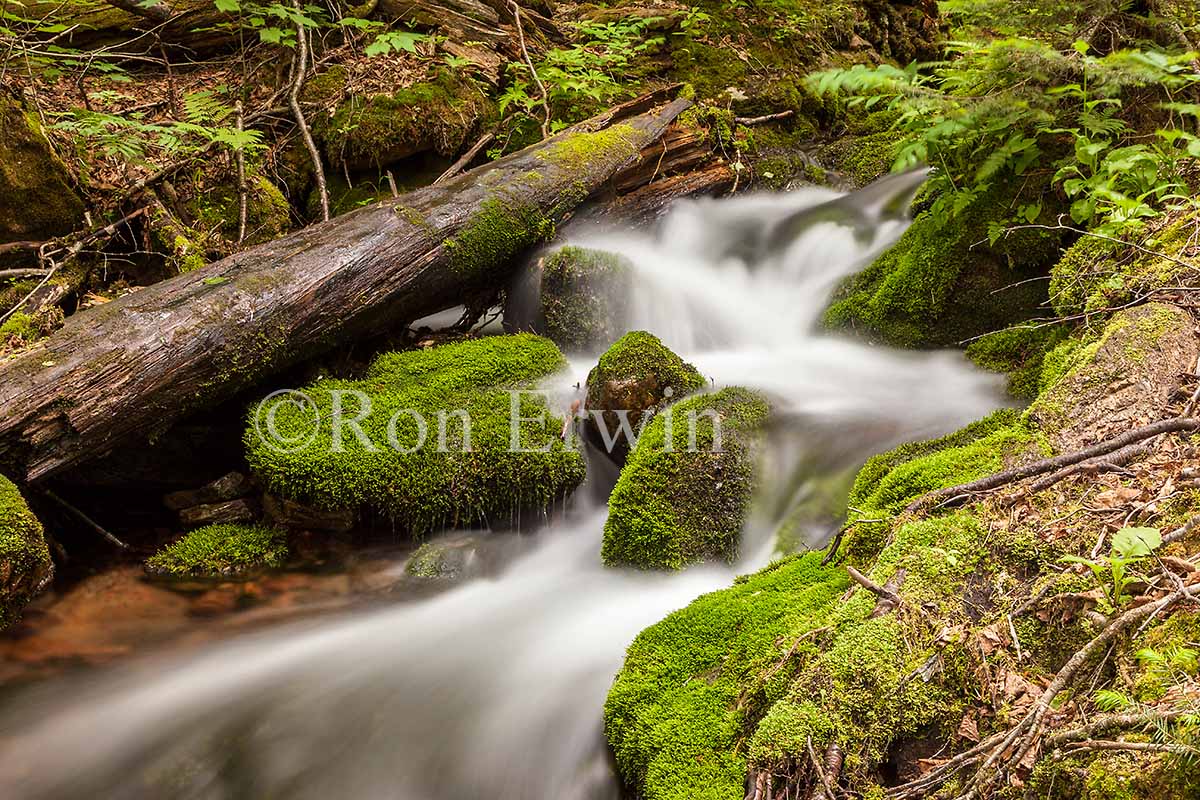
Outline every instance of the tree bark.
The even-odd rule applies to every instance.
[[[579,204],[654,141],[689,103],[682,99],[597,133],[567,133],[446,182],[379,203],[259,246],[73,316],[60,331],[0,365],[0,463],[35,481],[104,454],[120,442],[148,441],[188,413],[215,403],[340,343],[372,335],[460,303],[465,297],[506,282],[516,255],[547,236]]]

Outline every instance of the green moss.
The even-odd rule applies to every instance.
[[[17,312],[8,318],[0,327],[0,348],[15,339],[20,344],[27,344],[37,339],[41,333],[39,325],[34,317],[22,312]]]
[[[1034,399],[1044,386],[1044,375],[1048,356],[1068,341],[1069,330],[1064,324],[1043,327],[1017,326],[977,340],[969,345],[966,351],[967,357],[979,367],[993,371],[1007,373],[1009,377],[1008,390],[1016,398],[1028,401]],[[1050,366],[1050,374],[1054,373],[1064,353],[1058,353]]]
[[[857,186],[863,186],[890,172],[895,159],[897,147],[904,135],[899,129],[877,131],[863,135],[842,137],[825,149],[824,156],[836,170],[844,174]]]
[[[585,350],[607,345],[614,340],[626,317],[625,302],[630,282],[630,266],[627,260],[614,253],[567,245],[543,259],[540,292],[541,313],[546,336],[568,352]]]
[[[537,155],[539,159],[566,171],[574,171],[587,164],[592,163],[597,154],[614,154],[620,159],[631,159],[639,153],[640,149],[635,130],[628,124],[617,124],[596,132],[572,135],[567,136],[549,146]]]
[[[325,509],[373,509],[386,514],[418,537],[439,527],[508,520],[523,509],[544,509],[573,490],[584,478],[583,457],[560,440],[561,422],[550,415],[539,395],[510,393],[560,369],[566,362],[551,341],[523,333],[461,342],[425,350],[386,354],[377,359],[361,381],[322,381],[303,390],[314,406],[299,406],[281,398],[256,413],[261,425],[251,424],[245,437],[250,465],[273,493]],[[370,447],[346,423],[337,435],[332,421],[334,404],[340,402],[345,420],[365,412],[359,426]],[[517,426],[520,446],[535,453],[510,450],[512,427]],[[272,412],[279,436],[273,438],[262,423]],[[351,392],[362,392],[371,406],[364,410]],[[272,444],[282,439],[298,445],[289,451]],[[469,441],[459,413],[470,418]],[[423,442],[416,414],[426,421]],[[521,418],[518,426],[511,412],[514,402]]]
[[[26,114],[16,102],[0,97],[0,241],[23,240],[41,241],[65,234],[83,226],[84,208],[82,201],[71,187],[66,169],[52,151],[35,114]]]
[[[451,267],[462,274],[472,276],[485,275],[491,270],[498,268],[529,247],[551,236],[555,230],[554,220],[535,206],[517,201],[509,202],[499,198],[491,198],[482,203],[479,210],[454,237],[447,240],[443,246],[449,251]]]
[[[947,222],[926,213],[920,214],[896,244],[839,289],[824,318],[827,326],[837,329],[852,329],[895,345],[909,347],[950,345],[977,335],[994,331],[1035,315],[1044,295],[1041,282],[1018,283],[1043,273],[1058,257],[1058,236],[1044,231],[1025,230],[987,245],[989,223],[1007,218],[1012,199],[996,191],[980,198]]]
[[[288,553],[286,535],[280,530],[258,526],[217,524],[203,527],[189,533],[182,538],[160,549],[145,562],[146,570],[151,573],[180,577],[209,577],[238,575],[260,568],[281,566],[286,560]]]
[[[630,565],[645,569],[678,569],[703,559],[722,559],[732,562],[737,556],[739,536],[755,483],[755,461],[758,439],[769,414],[769,405],[762,396],[739,387],[685,399],[657,416],[647,425],[634,447],[610,497],[602,550],[603,561],[609,565]]]
[[[893,741],[937,727],[944,729],[961,719],[965,661],[957,643],[938,643],[927,624],[902,609],[875,616],[876,597],[860,588],[847,601],[842,597],[849,583],[842,568],[822,566],[819,552],[780,561],[726,589],[702,597],[642,633],[631,646],[605,706],[606,730],[623,777],[647,800],[682,800],[686,798],[742,798],[747,766],[787,774],[790,765],[805,760],[809,738],[818,750],[835,741],[845,750],[848,779],[860,782],[882,761]],[[948,622],[961,617],[963,584],[979,558],[983,529],[972,517],[962,514],[903,526],[871,572],[872,580],[884,584],[902,567],[907,573],[898,591],[910,607],[933,603]],[[927,679],[913,680],[916,670],[938,655],[945,668]]]
[[[291,226],[291,210],[287,200],[278,187],[262,175],[250,175],[247,180],[247,217],[245,247],[272,240],[287,232]],[[192,199],[185,206],[202,240],[214,234],[230,242],[236,242],[239,230],[239,194],[236,186],[225,183],[203,188],[198,180]],[[193,264],[182,269],[186,271],[197,266]]]
[[[322,144],[327,158],[334,164],[345,162],[355,168],[381,167],[421,152],[430,151],[449,157],[459,152],[469,136],[490,119],[494,112],[491,102],[473,82],[447,70],[440,72],[432,81],[418,83],[388,95],[368,97],[353,95],[337,106],[329,116],[314,119],[313,134]],[[333,75],[324,90],[334,91],[337,87],[337,76]]]
[[[0,476],[0,631],[18,619],[21,611],[45,577],[50,574],[52,564],[41,524],[30,510],[17,487],[5,477]]]

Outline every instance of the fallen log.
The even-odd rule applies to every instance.
[[[181,417],[256,384],[272,374],[347,341],[370,336],[462,302],[463,298],[505,284],[517,254],[552,234],[556,225],[660,135],[689,102],[681,100],[598,132],[563,134],[451,180],[368,206],[72,316],[60,330],[0,366],[0,464],[34,482],[101,455],[122,441],[151,440]]]

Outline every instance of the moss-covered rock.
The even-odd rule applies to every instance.
[[[1019,282],[1045,274],[1059,255],[1059,236],[1045,231],[1025,229],[989,245],[989,224],[1007,218],[1012,198],[995,191],[978,199],[947,222],[927,213],[920,214],[898,242],[860,273],[841,286],[825,316],[827,326],[837,329],[849,329],[891,344],[907,347],[952,345],[971,337],[1001,329],[1033,316],[1045,298],[1044,282]]]
[[[640,330],[625,334],[602,355],[587,377],[585,410],[589,412],[585,429],[594,443],[619,461],[624,461],[631,442],[621,422],[624,416],[635,438],[647,414],[703,388],[706,382],[695,367],[681,359],[652,334]]]
[[[41,128],[37,115],[26,111],[16,102],[0,94],[0,242],[19,240],[41,241],[71,232],[83,225],[84,204],[71,186],[67,172],[61,161],[55,156]]]
[[[215,524],[199,528],[159,550],[144,563],[148,573],[174,577],[214,577],[242,575],[262,568],[281,566],[287,560],[288,552],[286,534],[281,530],[267,527],[226,524]]]
[[[611,344],[624,328],[627,316],[625,304],[630,284],[630,264],[625,258],[609,252],[567,245],[548,255],[541,262],[540,309],[544,334],[567,352],[588,351]]]
[[[21,611],[53,569],[42,526],[30,510],[17,487],[5,477],[0,476],[0,631],[19,619]]]
[[[405,574],[412,577],[439,579],[456,579],[472,573],[479,560],[478,548],[479,542],[474,538],[468,536],[425,542],[411,555],[404,568]]]
[[[521,391],[566,365],[562,355],[550,340],[527,334],[465,341],[424,350],[385,354],[376,360],[361,381],[324,380],[306,388],[301,395],[275,397],[256,409],[245,437],[249,464],[273,493],[324,509],[372,509],[386,515],[418,537],[439,527],[506,521],[524,509],[544,509],[569,494],[585,477],[582,455],[561,440],[562,421],[550,414],[540,394]],[[339,409],[344,422],[340,427],[333,423]]]
[[[459,152],[468,138],[495,113],[488,97],[469,79],[444,71],[430,81],[418,83],[388,95],[367,97],[352,95],[336,107],[331,114],[313,121],[313,133],[320,141],[327,158],[334,164],[346,163],[353,170],[387,165],[421,152],[430,151],[449,157]]]
[[[755,392],[735,387],[682,400],[653,418],[636,443],[610,497],[602,549],[604,563],[611,566],[627,565],[645,569],[678,569],[703,560],[733,561],[738,553],[739,537],[755,486],[756,457],[770,410],[767,400]]]

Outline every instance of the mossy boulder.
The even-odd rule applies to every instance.
[[[0,476],[0,631],[19,619],[21,611],[47,577],[52,574],[53,567],[41,524],[33,514],[16,486],[5,477]]]
[[[635,437],[647,414],[703,388],[707,383],[695,368],[670,350],[655,335],[642,331],[634,331],[624,335],[603,354],[587,377],[585,410],[589,413],[584,427],[594,444],[619,461],[623,461],[630,446],[630,440],[621,423],[624,416]]]
[[[693,396],[656,415],[643,431],[623,468],[609,500],[609,514],[603,535],[602,558],[608,566],[631,566],[643,569],[679,569],[704,560],[720,560],[732,563],[738,555],[740,534],[756,483],[756,461],[770,410],[769,402],[761,395],[738,386],[713,393]]]
[[[1030,407],[1029,415],[1058,451],[1072,451],[1099,439],[1164,418],[1182,377],[1193,370],[1200,352],[1189,313],[1175,306],[1158,303],[1151,303],[1119,312],[1108,322],[1099,336],[1086,344],[1077,339],[1066,342],[1048,356],[1047,388]]]
[[[947,220],[927,212],[918,216],[897,243],[861,272],[841,285],[824,317],[828,328],[852,330],[882,342],[905,347],[948,346],[978,335],[998,330],[1037,315],[1039,306],[1045,299],[1044,282],[1020,282],[1043,275],[1058,258],[1060,241],[1055,233],[1039,230],[1022,230],[988,245],[990,224],[1008,218],[1013,199],[995,190],[979,198]]]
[[[445,579],[456,579],[473,573],[475,567],[479,566],[479,541],[473,537],[467,536],[425,542],[414,551],[405,565],[404,571],[406,575],[418,578]]]
[[[508,521],[524,510],[543,510],[567,496],[585,477],[582,454],[561,439],[562,421],[550,414],[542,394],[529,392],[537,381],[563,368],[566,360],[551,341],[528,333],[464,341],[423,350],[384,354],[373,363],[361,381],[324,380],[304,389],[302,393],[270,399],[255,409],[245,437],[248,461],[271,493],[322,509],[374,510],[418,537],[441,527]],[[335,425],[339,409],[341,419],[355,422]]]
[[[41,241],[68,233],[82,226],[84,219],[84,204],[72,187],[65,167],[53,152],[36,115],[23,109],[19,103],[0,94],[0,242],[23,240]]]
[[[1026,401],[1032,401],[1046,385],[1042,378],[1048,355],[1068,340],[1070,329],[1066,324],[1041,326],[1019,325],[983,337],[971,343],[966,350],[967,357],[980,368],[1008,374],[1008,390],[1013,397]]]
[[[630,263],[621,256],[604,251],[567,245],[553,252],[540,261],[540,308],[542,332],[567,352],[583,352],[610,345],[624,328],[628,313],[626,303],[631,286]]]
[[[330,114],[313,120],[313,131],[331,164],[347,164],[350,169],[378,168],[422,152],[432,151],[449,158],[461,150],[469,137],[477,132],[495,113],[492,103],[476,84],[447,70],[439,73],[433,80],[417,83],[388,95],[365,96],[353,94],[336,106]]]
[[[238,576],[265,568],[282,566],[288,555],[286,533],[271,527],[228,524],[215,524],[199,528],[159,550],[145,562],[146,571],[155,575],[198,578]]]

